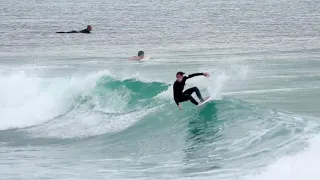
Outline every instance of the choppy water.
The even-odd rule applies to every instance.
[[[260,180],[281,179],[285,180],[320,179],[318,168],[320,145],[319,127],[320,67],[320,0],[304,1],[192,1],[188,0],[172,1],[81,1],[1,1],[0,14],[0,124],[0,180],[23,179],[84,179],[229,179]],[[188,80],[187,87],[198,86],[204,95],[210,95],[215,99],[202,108],[194,108],[191,103],[182,103],[183,111],[178,110],[172,98],[172,86],[176,72],[181,70],[190,73],[207,71],[211,73],[211,78],[198,77]],[[143,49],[147,55],[151,55],[153,59],[147,62],[129,62],[125,60]],[[82,30],[88,23],[93,26],[92,34],[55,34],[54,31]]]

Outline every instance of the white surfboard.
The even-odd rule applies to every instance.
[[[204,98],[204,101],[198,104],[198,108],[199,107],[205,104],[211,100],[211,99],[210,95],[209,97]]]

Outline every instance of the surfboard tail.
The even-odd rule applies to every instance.
[[[208,102],[209,101],[210,101],[211,96],[209,96],[203,99],[205,100],[201,102],[198,104],[198,107]]]

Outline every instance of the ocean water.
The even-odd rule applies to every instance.
[[[139,0],[42,1],[36,0],[8,1],[0,0],[0,123],[0,180],[41,180],[48,179],[63,180],[134,179],[138,180],[147,179],[286,180],[320,180],[319,164],[320,160],[320,110],[320,0],[262,1],[245,0],[237,1],[181,0],[173,1]],[[201,108],[196,108],[189,101],[182,104],[183,111],[179,111],[172,98],[172,86],[177,71],[183,71],[189,74],[197,72],[210,72],[210,78],[196,77],[187,81],[186,87],[198,86],[204,96],[212,96],[214,100]],[[146,55],[150,55],[153,60],[142,62],[132,62],[126,61],[140,50],[144,50]],[[55,31],[82,30],[89,24],[93,26],[92,34],[56,34]]]

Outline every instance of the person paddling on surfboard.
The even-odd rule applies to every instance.
[[[175,102],[180,110],[182,110],[180,103],[181,102],[187,101],[190,100],[193,104],[197,105],[199,104],[192,96],[192,94],[194,91],[201,102],[204,101],[198,88],[197,87],[193,87],[184,91],[183,93],[183,91],[185,84],[186,80],[193,77],[202,75],[206,77],[210,76],[209,75],[208,73],[197,73],[191,74],[187,76],[184,76],[185,73],[180,71],[176,73],[176,80],[173,86],[173,93]]]
[[[80,31],[74,31],[76,30],[65,32],[59,31],[61,32],[55,32],[58,33],[84,33],[89,34],[92,30],[92,26],[90,25],[88,25],[87,28]]]
[[[150,59],[150,56],[144,56],[144,52],[143,51],[139,51],[138,54],[138,56],[134,56],[128,60],[133,60],[138,61],[146,59],[146,60]]]

